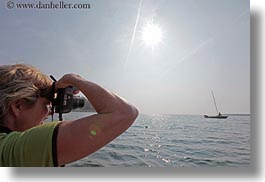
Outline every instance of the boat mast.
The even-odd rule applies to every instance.
[[[215,99],[214,94],[212,89],[211,91],[213,98],[216,110],[217,114],[219,114],[219,113]]]

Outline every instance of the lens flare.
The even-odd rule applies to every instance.
[[[94,130],[91,130],[90,133],[92,136],[96,136],[97,134],[98,133]]]

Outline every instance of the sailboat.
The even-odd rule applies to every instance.
[[[218,110],[214,95],[213,91],[211,91],[213,99],[217,113],[217,115],[213,116],[204,115],[204,118],[212,118],[221,119],[225,119],[229,116],[225,115],[222,115],[220,111],[219,113],[219,110]]]

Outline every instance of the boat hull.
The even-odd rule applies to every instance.
[[[211,118],[220,119],[224,119],[228,118],[228,116],[222,115],[212,116],[204,115],[204,118]]]

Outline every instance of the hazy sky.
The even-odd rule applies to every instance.
[[[90,3],[91,9],[40,10],[36,9],[7,9],[5,0],[0,2],[0,64],[27,63],[37,67],[47,74],[52,74],[58,78],[69,72],[77,73],[88,79],[97,83],[117,93],[137,106],[141,113],[202,114],[216,114],[210,90],[214,90],[216,100],[220,111],[224,113],[250,113],[250,17],[249,0],[145,0],[141,1],[133,0],[99,0],[75,1],[65,0],[64,3]],[[142,36],[147,24],[153,24],[160,32],[162,37],[156,46],[147,45]],[[13,3],[27,3],[36,1],[14,0]],[[155,34],[154,40],[159,36]],[[43,3],[50,2],[42,0]],[[152,38],[152,34],[147,32]]]

